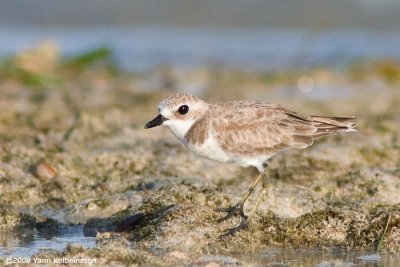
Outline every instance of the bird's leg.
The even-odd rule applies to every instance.
[[[261,173],[253,183],[246,193],[236,205],[226,208],[220,208],[216,209],[216,211],[221,212],[227,212],[228,214],[224,217],[218,220],[218,222],[222,222],[223,221],[231,218],[232,217],[240,217],[244,220],[248,219],[247,218],[243,211],[244,205],[247,200],[254,190],[254,189],[260,182],[262,177]]]
[[[258,209],[264,195],[266,195],[268,189],[267,178],[265,172],[260,174],[260,177],[262,177],[262,190],[258,197],[254,206],[251,211],[249,216],[245,219],[241,221],[239,225],[233,228],[228,229],[222,236],[232,235],[241,230],[247,227],[248,224]]]
[[[264,172],[262,175],[263,176],[262,185],[262,190],[257,199],[255,204],[248,217],[248,220],[249,222],[257,211],[260,204],[264,195],[267,195],[268,186],[267,182],[267,178]]]

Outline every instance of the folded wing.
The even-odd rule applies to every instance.
[[[347,131],[354,128],[356,124],[349,124],[348,120],[355,118],[336,117],[302,116],[278,105],[254,102],[229,102],[227,103],[216,104],[213,108],[217,110],[219,114],[212,121],[213,126],[217,140],[224,150],[235,154],[252,156],[262,154],[273,154],[281,150],[288,148],[303,148],[312,145],[314,138],[337,131]]]

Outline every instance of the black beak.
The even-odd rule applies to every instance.
[[[146,129],[155,127],[163,124],[164,121],[168,120],[168,119],[164,117],[160,114],[152,120],[146,124],[144,128]]]

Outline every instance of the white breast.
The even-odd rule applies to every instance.
[[[220,162],[233,162],[231,156],[221,148],[216,139],[212,129],[210,129],[209,132],[208,137],[204,143],[200,145],[194,145],[185,141],[184,144],[193,152],[203,157]]]

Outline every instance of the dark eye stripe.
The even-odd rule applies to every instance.
[[[189,107],[187,105],[183,105],[179,107],[178,112],[178,113],[182,115],[186,114],[189,110]]]

